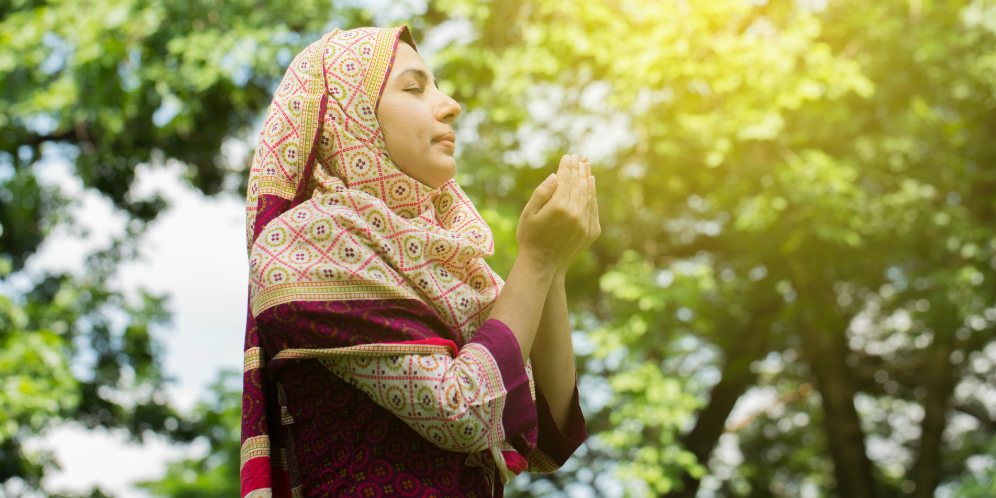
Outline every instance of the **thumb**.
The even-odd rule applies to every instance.
[[[525,209],[531,213],[536,213],[551,199],[557,187],[556,174],[552,173],[534,190],[533,194],[528,202]]]

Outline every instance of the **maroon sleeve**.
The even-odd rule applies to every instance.
[[[471,341],[487,347],[498,363],[508,395],[503,416],[503,424],[506,436],[520,451],[526,449],[524,439],[519,445],[514,442],[522,439],[521,435],[530,429],[538,428],[537,448],[556,462],[561,467],[587,438],[586,422],[580,407],[576,376],[570,410],[568,426],[563,431],[557,426],[546,398],[539,387],[535,386],[536,399],[534,404],[529,388],[529,384],[517,339],[508,327],[498,319],[489,319],[482,326]]]
[[[575,377],[574,389],[570,409],[568,425],[562,432],[554,420],[546,398],[537,385],[536,390],[536,406],[538,417],[538,437],[537,448],[556,462],[558,467],[564,465],[582,443],[587,439],[586,422],[579,404],[579,394],[577,386],[577,378]]]
[[[502,420],[506,439],[510,439],[536,426],[537,422],[537,413],[530,393],[529,382],[522,359],[518,341],[510,329],[502,322],[496,319],[488,319],[478,330],[470,343],[477,343],[487,348],[497,362],[507,394]]]

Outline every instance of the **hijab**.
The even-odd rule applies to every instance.
[[[276,93],[268,113],[251,168],[247,199],[247,228],[250,257],[252,308],[254,316],[278,303],[296,300],[356,299],[355,286],[367,288],[365,296],[420,299],[432,306],[449,325],[469,339],[483,322],[504,281],[482,260],[495,252],[492,231],[454,179],[434,190],[404,173],[391,161],[375,112],[400,38],[415,46],[406,27],[386,29],[362,28],[330,33],[295,57]],[[325,157],[316,158],[319,140],[332,152]],[[266,237],[258,237],[266,227]]]

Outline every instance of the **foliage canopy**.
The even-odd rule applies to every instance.
[[[522,476],[507,491],[516,497],[581,486],[608,497],[620,481],[629,495],[693,496],[702,488],[723,496],[935,496],[989,496],[996,492],[996,384],[996,344],[996,4],[991,0],[778,1],[522,0],[503,2],[448,0],[378,12],[318,2],[185,1],[39,2],[2,0],[0,18],[0,274],[15,277],[55,226],[72,222],[74,200],[36,180],[36,166],[49,154],[69,157],[85,186],[107,197],[132,220],[126,237],[93,257],[88,274],[34,276],[30,288],[8,291],[1,301],[0,481],[37,487],[46,463],[19,450],[22,440],[65,420],[168,434],[180,442],[206,436],[213,448],[205,459],[174,463],[164,481],[145,485],[160,496],[215,496],[237,492],[237,394],[220,381],[213,400],[184,418],[164,400],[155,327],[168,319],[164,296],[128,297],[106,285],[118,262],[133,255],[143,229],[166,207],[162,199],[130,195],[136,164],[181,161],[188,181],[208,195],[244,188],[245,164],[234,164],[220,153],[226,139],[256,144],[252,132],[294,52],[329,29],[386,23],[410,25],[441,83],[468,111],[456,124],[461,143],[459,182],[476,200],[496,234],[499,252],[488,262],[506,274],[514,259],[515,221],[528,196],[566,151],[587,153],[598,177],[603,236],[569,274],[579,371],[591,438],[564,470],[551,476]],[[97,351],[91,378],[75,379],[68,367],[86,350]],[[128,317],[124,327],[107,319],[111,309]]]

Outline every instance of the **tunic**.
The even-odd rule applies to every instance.
[[[468,466],[469,453],[449,450],[450,446],[430,439],[436,433],[419,433],[399,417],[398,413],[433,421],[430,409],[423,413],[418,399],[408,399],[402,407],[376,401],[356,385],[378,385],[374,378],[397,380],[406,376],[421,388],[430,387],[437,393],[448,388],[444,377],[417,376],[406,370],[387,368],[394,358],[370,361],[352,373],[351,379],[365,375],[366,382],[349,382],[336,375],[318,360],[302,360],[280,364],[272,369],[280,391],[281,425],[280,435],[286,449],[286,465],[293,497],[501,497],[504,491],[494,463],[486,451],[478,453],[485,466]],[[458,345],[457,362],[470,345],[486,348],[494,359],[505,392],[500,417],[484,418],[474,413],[460,413],[465,417],[473,417],[480,423],[501,423],[505,436],[518,452],[503,451],[510,468],[518,464],[529,472],[551,472],[561,467],[587,437],[586,424],[579,405],[576,378],[568,427],[558,429],[543,392],[533,384],[522,361],[517,340],[507,325],[496,319],[487,319],[468,343]],[[403,329],[444,326],[428,307],[413,301],[391,300],[350,303],[336,317],[353,330],[365,330],[368,335],[386,327]],[[273,320],[279,309],[265,312],[257,319],[269,325],[261,338],[269,358],[305,339],[295,320]],[[453,424],[442,423],[443,432],[461,430],[460,417],[452,416]],[[477,371],[471,370],[467,385],[480,385],[487,380],[473,377]],[[459,335],[445,329],[439,335],[460,341]],[[419,361],[408,356],[399,361]]]

